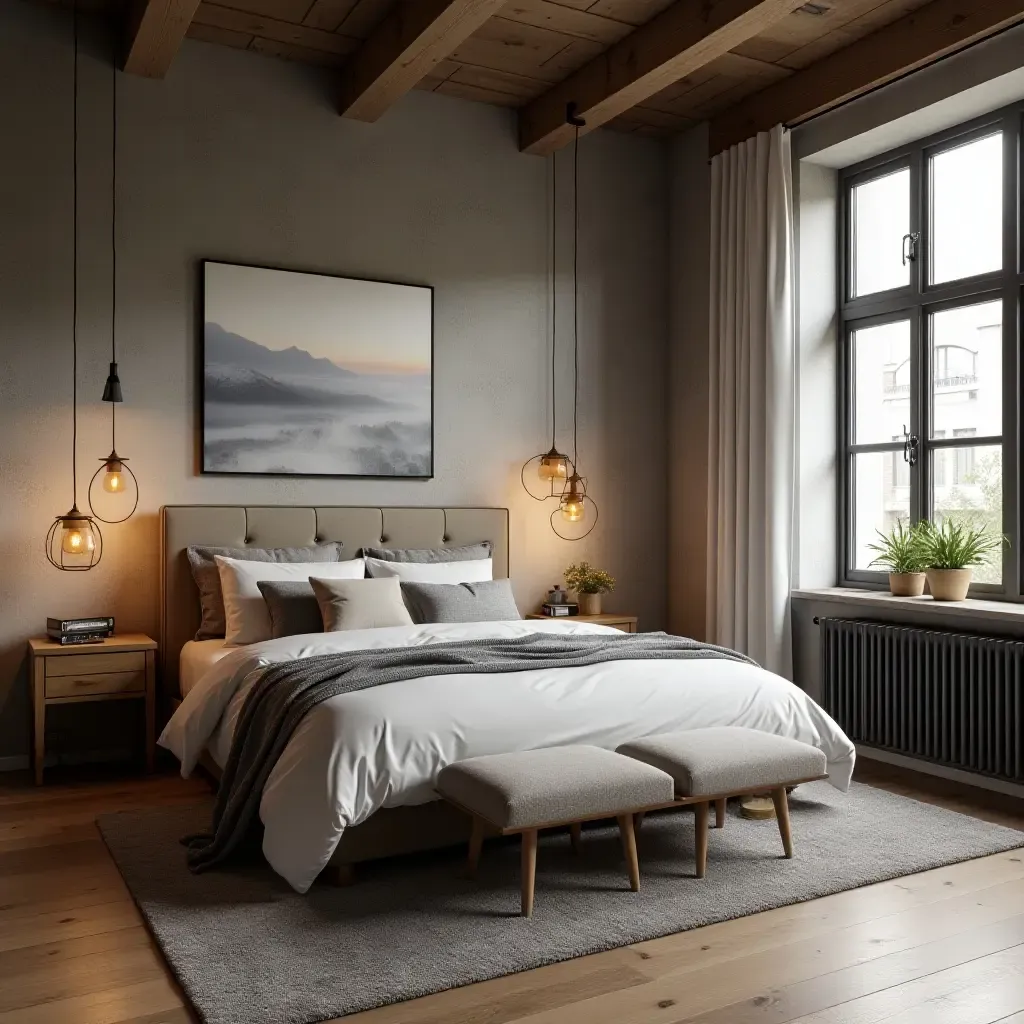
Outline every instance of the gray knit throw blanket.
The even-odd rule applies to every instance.
[[[243,841],[254,822],[266,780],[299,723],[314,707],[333,697],[389,683],[430,676],[473,673],[501,673],[585,666],[619,660],[660,660],[722,659],[754,664],[748,657],[727,649],[661,633],[609,635],[574,635],[537,633],[514,639],[487,639],[322,655],[276,664],[263,669],[247,697],[235,731],[216,800],[211,832],[186,837],[190,870],[198,873],[225,862]]]

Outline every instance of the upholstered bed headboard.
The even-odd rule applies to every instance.
[[[494,577],[505,578],[509,576],[508,509],[495,508],[464,508],[321,506],[252,506],[182,505],[161,507],[161,623],[160,652],[163,693],[178,696],[178,664],[181,647],[194,636],[200,622],[199,597],[184,551],[189,545],[287,547],[342,541],[345,557],[355,557],[364,546],[404,548],[454,546],[486,540],[493,542]]]

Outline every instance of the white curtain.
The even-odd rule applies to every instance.
[[[714,157],[712,164],[712,220],[709,497],[708,634],[718,643],[744,652],[768,669],[790,677],[792,664],[789,608],[794,547],[796,384],[792,170],[789,133],[780,126]]]

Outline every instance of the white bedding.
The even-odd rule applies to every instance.
[[[611,749],[628,740],[667,731],[716,725],[741,725],[799,739],[825,751],[831,783],[844,792],[848,787],[855,759],[854,746],[832,719],[794,684],[754,666],[723,660],[647,660],[511,673],[435,676],[389,684],[332,698],[316,707],[300,724],[267,780],[260,806],[266,860],[297,890],[304,893],[330,858],[345,828],[363,821],[380,808],[424,803],[434,799],[433,784],[439,770],[450,762],[476,755],[583,742]],[[294,636],[232,649],[192,687],[159,740],[179,757],[187,777],[206,748],[220,764],[226,759],[234,726],[257,669],[271,663],[336,651],[419,645],[462,639],[521,636],[534,632],[615,633],[611,628],[580,622],[517,621],[409,626]]]
[[[179,684],[181,696],[185,696],[211,667],[236,648],[228,644],[224,638],[197,641],[193,640],[185,643],[181,650],[179,660]]]

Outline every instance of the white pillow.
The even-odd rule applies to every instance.
[[[365,561],[368,575],[375,578],[388,577],[396,577],[405,582],[455,584],[489,581],[493,579],[493,562],[491,558],[476,560],[424,563],[389,561],[367,557]],[[319,572],[310,575],[322,576]]]
[[[219,555],[215,557],[222,588],[225,612],[225,643],[235,645],[247,645],[272,638],[272,624],[266,604],[257,585],[259,581],[281,581],[294,580],[306,583],[312,574],[322,578],[360,579],[365,577],[365,563],[363,558],[337,562],[303,563],[266,563],[235,559]]]

